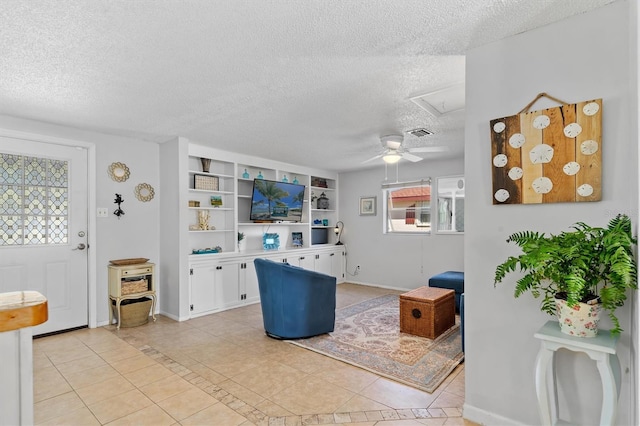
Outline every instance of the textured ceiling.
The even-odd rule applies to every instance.
[[[408,99],[464,80],[464,54],[468,49],[522,32],[607,4],[614,0],[249,0],[47,0],[1,0],[0,5],[0,114],[157,142],[180,136],[218,148],[304,165],[344,171],[381,164],[377,161],[362,166],[361,162],[381,152],[380,136],[425,126],[436,134],[423,138],[405,137],[405,146],[449,145],[450,153],[419,154],[428,159],[462,154],[464,111],[435,118]]]

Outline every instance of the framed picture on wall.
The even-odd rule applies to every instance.
[[[266,250],[276,250],[280,248],[279,234],[275,233],[264,233],[263,236],[263,249]]]
[[[359,214],[362,216],[370,215],[375,216],[376,214],[376,196],[360,196],[359,210]]]
[[[302,232],[292,232],[292,246],[297,247],[302,247],[303,245],[303,236]]]

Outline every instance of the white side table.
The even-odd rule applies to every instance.
[[[615,351],[619,336],[612,337],[608,330],[599,330],[598,335],[592,338],[584,338],[571,336],[561,332],[557,321],[549,321],[533,336],[541,340],[541,347],[536,360],[536,390],[542,425],[554,425],[562,422],[559,417],[554,359],[555,351],[562,348],[577,352],[583,352],[596,362],[601,377],[603,398],[600,421],[600,425],[614,425],[617,412],[617,403],[621,383],[620,364]],[[553,383],[550,389],[548,381],[550,375]]]

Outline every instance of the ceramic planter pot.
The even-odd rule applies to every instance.
[[[566,334],[579,337],[596,337],[598,330],[598,324],[602,307],[600,303],[594,304],[588,304],[580,302],[574,307],[568,307],[566,300],[560,299],[556,299],[556,309],[561,331]]]

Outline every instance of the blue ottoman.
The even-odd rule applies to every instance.
[[[456,312],[460,313],[460,302],[461,294],[464,293],[464,272],[454,271],[447,271],[434,276],[429,279],[429,287],[436,287],[454,290],[455,294],[455,300]]]

